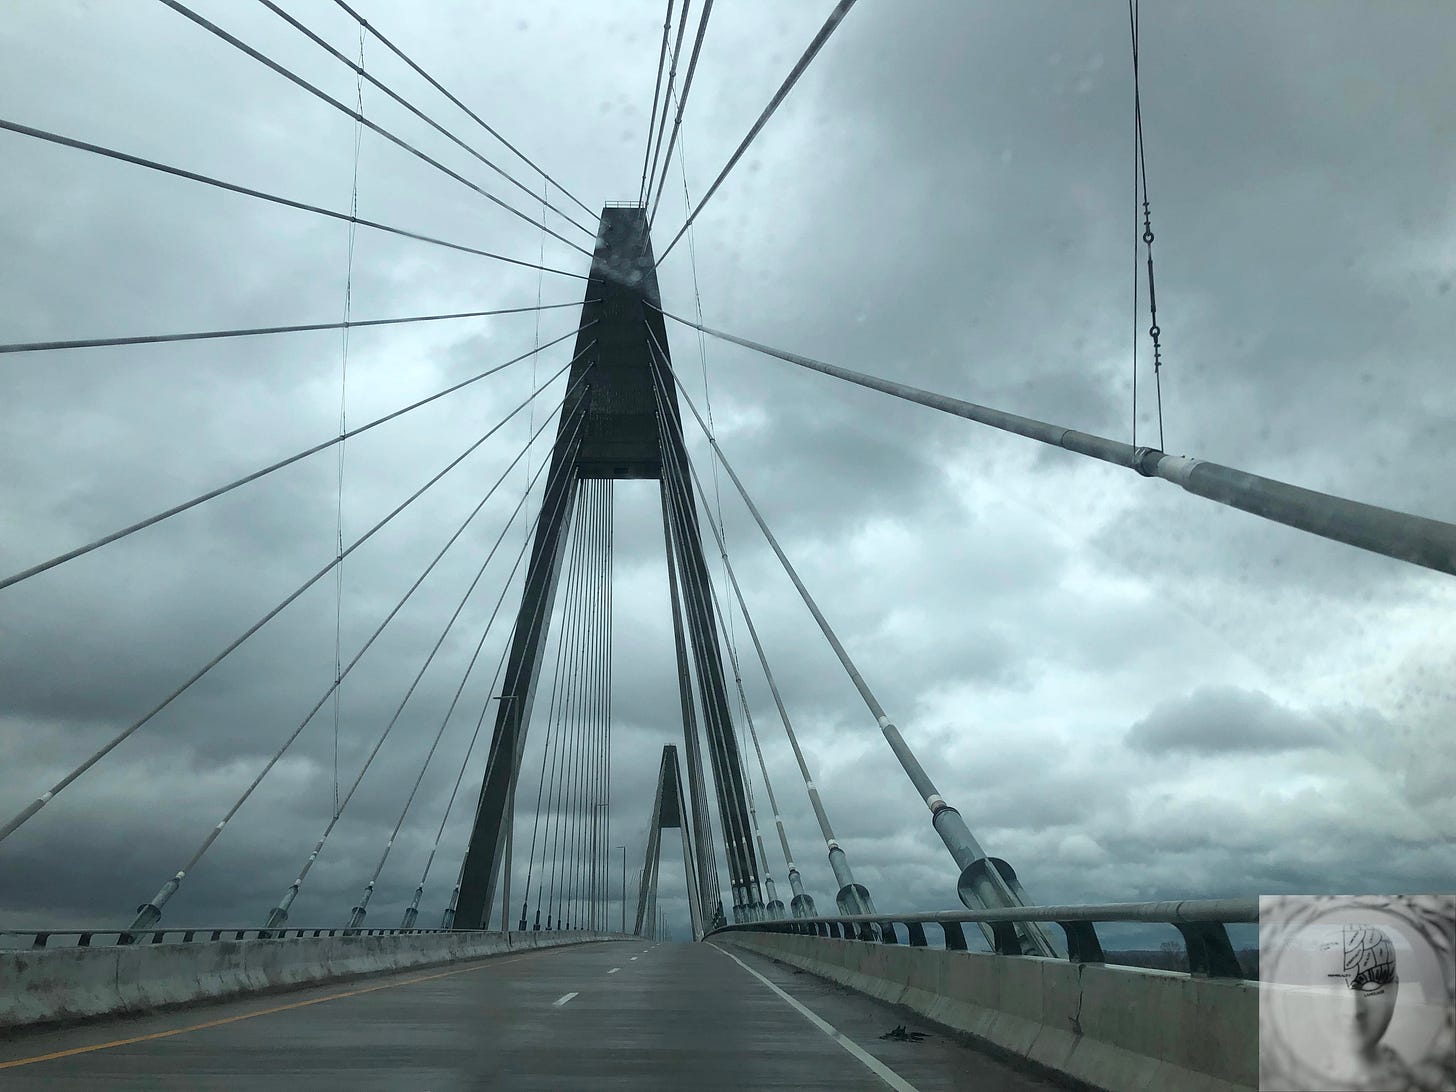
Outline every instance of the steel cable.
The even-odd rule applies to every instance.
[[[498,132],[444,87],[381,32],[343,0],[335,0],[336,4],[440,93],[525,163],[572,200],[589,215],[597,214],[577,198],[573,194],[517,149]]]
[[[682,121],[713,4],[713,0],[705,1],[682,90],[676,104],[676,112],[655,196],[650,200],[648,223],[649,231],[654,221],[670,166],[673,152],[677,142]]]
[[[1137,472],[1140,476],[1162,478],[1192,494],[1312,534],[1451,575],[1456,575],[1456,525],[1311,490],[1195,457],[1171,455],[1156,448],[1136,447],[1108,438],[962,400],[770,347],[663,312],[665,316],[714,336],[816,372],[1064,450]]]
[[[361,62],[357,64],[271,0],[257,0],[262,4],[336,59],[355,71],[356,75],[369,82],[388,97],[516,187],[535,200],[536,194],[491,160],[365,70]],[[555,206],[543,201],[545,206],[594,239],[595,233]],[[361,24],[359,28],[362,54],[362,43],[365,27]]]
[[[466,766],[478,740],[490,704],[488,700],[482,704],[482,709],[440,822],[436,837],[417,888],[416,907],[421,896],[465,773]],[[525,539],[493,609],[493,614],[499,611],[532,538],[532,534],[540,523],[544,513],[544,496],[543,507],[532,522]],[[497,665],[490,689],[494,691],[509,655],[510,649],[509,641]],[[579,440],[584,417],[578,420],[566,442],[566,449],[570,452]],[[534,577],[543,558],[537,558],[528,569],[526,579],[528,585]],[[535,617],[537,621],[545,607],[544,599],[537,607]],[[552,516],[564,501],[564,494],[557,498],[556,506],[552,510]],[[511,631],[512,641],[519,625],[519,618]]]
[[[1136,0],[1129,0],[1134,98],[1135,149],[1137,170],[1135,178],[1134,196],[1136,202],[1140,183],[1143,223],[1142,241],[1146,248],[1146,264],[1148,284],[1150,325],[1148,332],[1153,348],[1153,364],[1160,449],[1165,448],[1161,386],[1161,331],[1157,315],[1152,244],[1154,237],[1150,221],[1150,208],[1147,190],[1147,176],[1140,89],[1139,42],[1140,32],[1140,6]]]
[[[665,59],[670,32],[674,0],[667,0],[665,20],[663,26],[663,33],[654,85],[654,94],[648,129],[648,140],[644,155],[642,178],[639,195],[639,204],[645,201],[647,189],[648,164],[652,148],[652,134],[656,121]]]
[[[979,862],[989,859],[957,810],[947,803],[901,733],[877,699],[768,526],[765,519],[721,449],[682,383],[673,375],[673,381],[707,438],[711,449],[734,484],[754,520],[874,718],[894,756],[930,811],[933,827],[964,875],[971,875],[969,893],[962,896],[969,904],[1011,906],[1023,904],[1021,895],[994,864],[977,873],[972,871]],[[1028,924],[1018,933],[1034,953],[1054,957],[1058,951],[1044,930]],[[857,904],[865,894],[862,887],[857,893],[846,869],[842,878]],[[831,866],[834,862],[836,846],[831,846]]]
[[[652,145],[651,166],[647,173],[645,190],[643,196],[644,201],[651,196],[659,159],[665,134],[669,108],[675,100],[675,83],[677,70],[692,0],[684,0],[680,14],[677,35],[672,49],[667,82],[662,101],[662,108],[657,120],[657,136]],[[648,140],[652,140],[650,127]],[[647,222],[650,229],[650,214]]]
[[[536,853],[543,814],[543,801],[550,809],[551,801],[544,796],[548,770],[552,776],[552,800],[555,796],[556,770],[560,766],[561,744],[559,737],[558,702],[564,663],[562,653],[565,641],[566,625],[559,627],[556,654],[552,675],[552,685],[543,740],[541,769],[538,778],[538,792],[533,813],[532,838],[528,855],[528,869],[525,882],[519,929],[525,932],[530,896],[530,886],[535,874]],[[538,883],[536,925],[539,930],[540,892]],[[540,842],[542,850],[542,868],[544,873],[546,861],[546,845]],[[567,587],[571,582],[572,569],[568,573]]]
[[[569,714],[574,675],[572,667],[563,668],[563,686],[560,710],[561,735],[565,748],[556,786],[555,807],[552,811],[555,822],[552,846],[552,867],[547,903],[547,928],[561,927],[561,902],[559,898],[558,881],[564,887],[566,875],[566,856],[570,828],[571,790],[575,760],[576,738],[573,721]],[[579,499],[576,504],[570,548],[574,581],[567,586],[566,597],[571,609],[568,615],[570,630],[566,637],[565,647],[569,664],[574,660],[577,649],[576,637],[580,629],[581,598],[579,594],[583,558],[582,528],[584,520],[583,507]]]
[[[2,842],[72,783],[169,705],[335,567],[340,561],[337,557],[316,572],[197,670],[148,712],[124,729],[67,774],[0,829],[0,842]],[[343,557],[349,556],[478,448],[571,365],[569,361],[549,380],[508,413],[505,417],[351,544],[345,549]]]
[[[826,841],[831,847],[837,844],[819,799],[818,791],[809,772],[765,656],[728,560],[726,544],[720,522],[707,507],[707,492],[683,448],[681,462],[668,453],[664,465],[666,473],[674,481],[674,492],[686,502],[694,493],[682,469],[685,464],[701,497],[704,513],[718,545],[726,580],[731,580],[760,659],[803,776],[810,801],[821,824]],[[789,869],[794,866],[767,774],[757,735],[743,690],[740,664],[725,621],[731,615],[724,609],[710,580],[709,589],[725,640],[737,691],[763,774]],[[750,767],[744,767],[744,779],[750,811],[749,816],[753,835],[757,840],[765,874],[767,870],[767,861],[754,810]],[[661,365],[649,352],[649,359],[654,375],[653,387],[660,417],[667,417]],[[660,355],[661,349],[649,328],[650,344]]]
[[[716,857],[711,817],[702,776],[696,712],[690,666],[683,636],[683,601],[678,579],[673,536],[672,503],[665,476],[660,483],[669,602],[673,621],[675,658],[679,684],[679,697],[683,722],[693,823],[699,848],[699,877],[701,893],[705,904],[719,901]],[[661,465],[666,466],[666,454],[660,454]],[[663,447],[659,436],[659,452]]]
[[[543,747],[543,754],[525,889],[527,903],[533,874],[538,831],[541,823],[543,790],[550,770],[551,794],[546,798],[547,834],[541,841],[542,878],[538,883],[536,902],[536,924],[538,929],[549,841],[554,846],[555,812],[565,741],[560,713],[562,692],[561,687],[565,674],[567,634],[571,624],[569,613],[559,629]],[[578,557],[573,538],[565,581],[562,585],[563,597],[569,605],[575,602],[573,592],[577,581]],[[522,922],[524,923],[526,903],[523,902]],[[540,596],[542,610],[547,597]],[[549,851],[554,866],[554,848]],[[551,922],[548,903],[548,929]]]
[[[541,305],[538,297],[538,305],[481,311],[367,320],[348,320],[337,323],[321,323],[166,334],[0,344],[0,354],[181,342],[301,332],[329,331],[505,315],[583,306],[580,301],[550,305]],[[587,303],[600,302],[588,299]]]
[[[585,256],[592,257],[591,252],[535,220],[381,126],[334,98],[261,52],[248,45],[177,0],[157,0],[287,79],[296,85],[424,162],[515,216],[539,228]]]
[[[358,911],[365,908],[407,816],[413,804],[426,773],[477,662],[496,618],[499,607],[499,600],[496,609],[490,616],[445,713],[427,754],[395,825],[385,845],[378,863],[367,885]],[[431,660],[441,646],[464,606],[464,599],[447,624],[430,655]],[[502,530],[501,535],[496,541],[482,566],[477,582],[483,574],[485,567],[504,538],[510,522]],[[544,460],[537,472],[538,476],[549,462]],[[516,509],[517,513],[524,504],[524,496]],[[353,920],[350,927],[358,926],[359,920]],[[424,666],[429,667],[429,659]],[[422,667],[421,678],[425,671]],[[471,592],[476,585],[472,584]],[[362,912],[358,916],[362,920]]]
[[[828,18],[764,110],[677,233],[656,260],[655,266],[659,266],[690,226],[762,129],[854,4],[856,0],[840,0]]]
[[[406,406],[287,457],[165,510],[0,580],[0,589],[7,588],[179,514],[327,449],[499,372],[594,325],[597,319],[583,327],[566,333],[548,343]],[[573,358],[573,362],[595,345],[594,340]]]
[[[145,928],[157,920],[163,907],[216,841],[227,826],[295,742],[331,696],[336,696],[343,681],[371,647],[481,510],[526,452],[523,447],[472,511],[364,643],[344,670],[336,673],[334,681],[285,740],[274,752],[218,823],[210,831],[193,855],[140,911],[131,928]],[[494,548],[465,593],[451,621],[457,616],[483,575],[485,566],[494,552]],[[347,796],[341,805],[337,801],[327,830],[332,830],[348,801]],[[507,527],[516,515],[514,511]]]
[[[287,916],[287,912],[313,865],[358,787],[397,719],[397,715],[389,724],[369,754],[346,795],[331,817],[326,827],[300,871],[298,876],[283,897],[279,905],[271,913],[265,927],[270,928],[280,925]],[[484,505],[496,488],[500,485],[499,480],[461,527],[436,557],[430,568],[443,557],[444,553]],[[385,620],[366,644],[350,663],[349,670],[354,666],[367,648],[404,604],[404,598]],[[461,607],[474,589],[499,544],[499,538],[495,545],[491,548],[476,577],[461,600]],[[502,532],[502,537],[514,521],[528,497],[524,495],[508,519]],[[430,570],[429,567],[406,594],[405,599],[418,587]],[[526,453],[536,438],[534,434],[522,450],[522,454]],[[507,473],[520,459],[519,454],[507,469]],[[515,570],[514,566],[505,583],[508,585]],[[520,564],[518,555],[516,565]],[[507,475],[503,474],[501,481]]]
[[[705,506],[705,515],[719,547],[724,564],[724,571],[736,598],[797,763],[813,810],[827,844],[836,844],[836,838],[822,803],[793,726],[736,576],[728,559],[722,528]],[[684,461],[700,493],[706,496],[701,479],[684,453]],[[682,467],[673,464],[669,470],[682,480]],[[780,823],[780,834],[790,863],[786,837]],[[652,364],[658,381],[662,382],[658,363],[653,359]],[[755,749],[759,746],[756,731],[753,732]],[[736,652],[733,657],[736,674],[737,666]],[[763,774],[766,780],[768,775],[765,767]],[[759,751],[760,763],[763,754]]]
[[[546,272],[582,280],[589,280],[589,275],[543,266],[366,219],[279,196],[85,141],[0,118],[0,129],[149,169],[282,206],[369,228],[402,237],[531,269],[541,268]]]
[[[580,926],[592,778],[590,746],[589,683],[591,668],[591,587],[595,500],[591,480],[583,485],[583,588],[581,594],[581,621],[573,680],[571,713],[575,724],[576,756],[572,798],[575,813],[572,825],[563,911],[568,929],[573,921]]]
[[[748,834],[748,818],[741,786],[741,771],[733,768],[727,745],[733,734],[730,708],[708,700],[706,680],[711,677],[714,663],[707,647],[709,632],[717,633],[710,620],[711,605],[694,592],[685,576],[682,583],[689,622],[697,631],[693,643],[700,685],[703,689],[704,726],[709,742],[709,756],[719,788],[718,800],[736,905],[739,893],[750,890],[757,880],[753,866],[754,859]],[[663,477],[670,506],[678,530],[674,537],[686,537],[690,529],[688,518],[690,499],[683,494],[681,481],[670,472],[672,460],[663,443],[662,463],[668,471]],[[675,431],[681,443],[680,424],[659,403],[659,420]]]
[[[352,278],[357,230],[359,161],[362,142],[362,123],[356,122],[353,141],[352,178],[350,207],[351,221],[348,227],[346,269],[341,347],[339,431],[340,440],[337,446],[336,552],[341,555],[343,548],[343,510],[346,458],[346,441],[342,439],[347,430],[347,382],[352,302]],[[342,614],[344,567],[341,559],[335,570],[335,623],[334,648],[335,688],[333,702],[333,768],[332,807],[336,814],[339,806],[338,781],[338,745],[342,696],[339,686],[341,682]],[[362,83],[356,76],[356,106],[361,119],[363,114]],[[364,37],[361,29],[359,37],[359,75],[363,73]]]
[[[413,685],[372,747],[343,800],[337,814],[332,817],[301,869],[298,876],[283,897],[279,905],[271,913],[266,927],[272,928],[282,923],[287,917],[287,912],[313,865],[348,805],[402,714],[405,702],[413,691]],[[528,498],[524,495],[503,527],[501,534],[491,548],[485,560],[481,565],[478,572],[447,627],[446,632],[460,612],[468,598],[483,575],[484,571],[514,520]],[[494,620],[494,612],[499,610],[500,605],[520,563],[525,550],[524,545],[519,552],[504,582],[491,617]],[[540,511],[530,525],[534,526],[541,516]],[[415,678],[415,685],[423,674],[425,668],[421,668],[420,675]],[[529,449],[529,442],[523,452]],[[430,663],[427,659],[425,667]],[[566,400],[564,396],[563,406]]]

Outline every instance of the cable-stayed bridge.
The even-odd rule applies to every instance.
[[[18,852],[51,815],[78,806],[108,766],[210,693],[208,687],[312,602],[331,591],[330,677],[280,724],[258,719],[264,759],[215,779],[214,822],[187,835],[189,848],[102,922],[7,922],[5,1023],[21,1028],[0,1054],[7,1080],[162,1087],[361,1084],[383,1087],[745,1087],[767,1082],[810,1087],[1041,1087],[1064,1076],[1102,1087],[1247,1087],[1257,1083],[1258,990],[1226,927],[1258,921],[1256,891],[1228,899],[1048,906],[1036,898],[1036,860],[1003,860],[957,810],[965,785],[880,701],[876,668],[841,621],[850,605],[783,544],[762,510],[760,488],[719,443],[709,395],[687,389],[682,346],[713,338],[976,430],[989,428],[1123,471],[1127,489],[1165,489],[1408,565],[1456,576],[1456,526],[1162,449],[1162,356],[1139,96],[1136,109],[1142,254],[1159,443],[1122,441],[785,350],[706,324],[701,310],[661,296],[658,266],[693,245],[693,227],[855,5],[838,2],[681,225],[658,223],[714,4],[667,6],[637,197],[597,205],[580,200],[396,44],[393,32],[336,0],[358,34],[359,51],[343,51],[300,14],[263,0],[265,12],[351,74],[354,97],[341,97],[212,15],[175,0],[159,1],[194,29],[352,121],[357,139],[349,205],[327,206],[14,117],[0,118],[7,140],[105,160],[169,186],[185,184],[347,225],[350,242],[342,320],[15,341],[0,347],[8,360],[192,342],[213,345],[323,333],[343,337],[338,430],[20,566],[0,580],[0,596],[66,578],[90,558],[272,485],[309,460],[335,460],[333,549],[271,601],[256,602],[217,647],[189,648],[174,677],[86,747],[66,748],[61,769],[0,816],[0,854]],[[747,543],[730,544],[723,510],[738,504],[864,708],[859,722],[880,737],[875,776],[905,780],[923,807],[924,838],[939,850],[945,901],[909,910],[866,881],[854,843],[833,824],[856,804],[821,796],[814,753],[801,744],[785,660],[754,622],[771,598],[738,571]],[[570,329],[502,360],[472,360],[468,374],[365,417],[347,411],[351,331],[448,324],[515,315],[570,315]],[[355,316],[351,306],[354,248],[368,233],[565,279],[571,300],[424,314]],[[646,522],[660,541],[674,684],[654,699],[671,710],[674,734],[628,751],[614,735],[614,689],[642,668],[617,654],[615,540]],[[271,894],[222,921],[179,920],[176,910],[225,851],[229,834],[332,736],[331,806],[316,828],[289,833],[290,874],[244,877],[246,888]],[[358,528],[344,518],[353,441],[529,368],[533,382]],[[359,148],[375,139],[541,234],[535,258],[359,215]],[[428,512],[426,563],[366,594],[368,622],[356,643],[344,641],[345,577],[397,526]],[[1166,926],[1180,936],[1183,970],[1158,976],[1118,965],[1098,928],[1112,922]],[[370,845],[350,903],[323,920],[299,913],[342,837]],[[361,742],[349,740],[348,693],[388,669],[404,680]],[[471,578],[444,613],[391,645],[421,592],[456,570]],[[905,1011],[1018,1057],[1014,1065],[943,1036],[928,1047],[903,1030]],[[616,482],[654,490],[653,519],[619,527]],[[464,479],[475,505],[441,522],[432,491]],[[683,893],[685,945],[668,945],[667,884]],[[366,42],[411,76],[396,83],[364,61]],[[157,827],[171,827],[166,799],[115,803],[146,808]],[[613,787],[627,769],[652,791],[626,798]],[[746,686],[766,688],[772,716],[755,718]],[[454,147],[450,166],[416,135],[428,130]],[[809,857],[833,885],[815,891],[801,867]],[[388,101],[390,113],[365,111],[365,91]],[[770,768],[781,740],[793,763]],[[546,240],[570,256],[546,262]]]

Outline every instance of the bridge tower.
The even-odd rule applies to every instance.
[[[656,920],[656,904],[661,846],[661,834],[664,829],[681,828],[684,864],[687,877],[687,887],[693,940],[701,939],[703,931],[689,828],[685,815],[677,748],[666,744],[662,753],[658,782],[648,829],[648,836],[635,916],[634,934],[641,936],[649,922]]]
[[[712,850],[712,824],[701,762],[704,748],[712,771],[731,884],[735,919],[761,917],[763,903],[742,765],[730,716],[712,595],[696,511],[683,486],[663,471],[665,452],[672,465],[680,465],[685,453],[645,206],[634,203],[608,203],[602,213],[568,387],[578,393],[563,405],[525,584],[508,655],[480,797],[453,907],[456,928],[486,928],[499,884],[502,905],[509,903],[511,826],[515,791],[578,485],[587,478],[660,480],[687,760],[697,887],[707,928],[726,922]],[[693,709],[693,677],[703,720],[701,747]],[[653,342],[662,348],[657,364],[669,381],[654,381]]]

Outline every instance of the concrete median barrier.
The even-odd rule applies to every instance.
[[[1258,1087],[1259,983],[1115,966],[779,934],[732,932],[714,938],[770,957],[884,1001],[905,1006],[932,1022],[1098,1088],[1124,1092],[1177,1089],[1181,1092],[1227,1092]]]
[[[282,991],[331,982],[538,949],[625,938],[582,931],[512,933],[448,933],[253,940],[10,951],[0,952],[0,1030],[148,1011],[245,995]]]

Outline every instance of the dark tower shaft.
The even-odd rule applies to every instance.
[[[532,549],[528,574],[501,684],[504,698],[499,704],[477,811],[460,877],[453,924],[459,928],[486,928],[498,883],[508,885],[510,811],[557,590],[562,557],[579,482],[585,478],[663,479],[664,518],[672,548],[669,560],[679,584],[709,761],[712,769],[735,907],[754,915],[762,904],[740,755],[732,725],[707,569],[692,498],[667,487],[662,468],[663,449],[676,463],[686,459],[675,385],[655,390],[648,327],[659,345],[667,345],[645,211],[638,205],[608,205],[603,211],[569,383],[587,374],[579,398],[585,402],[585,420],[574,444],[565,425],[577,403],[564,405]],[[694,798],[692,810],[699,868],[712,838],[706,803]],[[697,798],[702,771],[690,769],[688,784]],[[704,906],[704,917],[721,919],[722,906]],[[687,748],[690,763],[700,750],[693,739]],[[671,358],[658,363],[670,377]],[[694,723],[685,708],[685,731]]]

